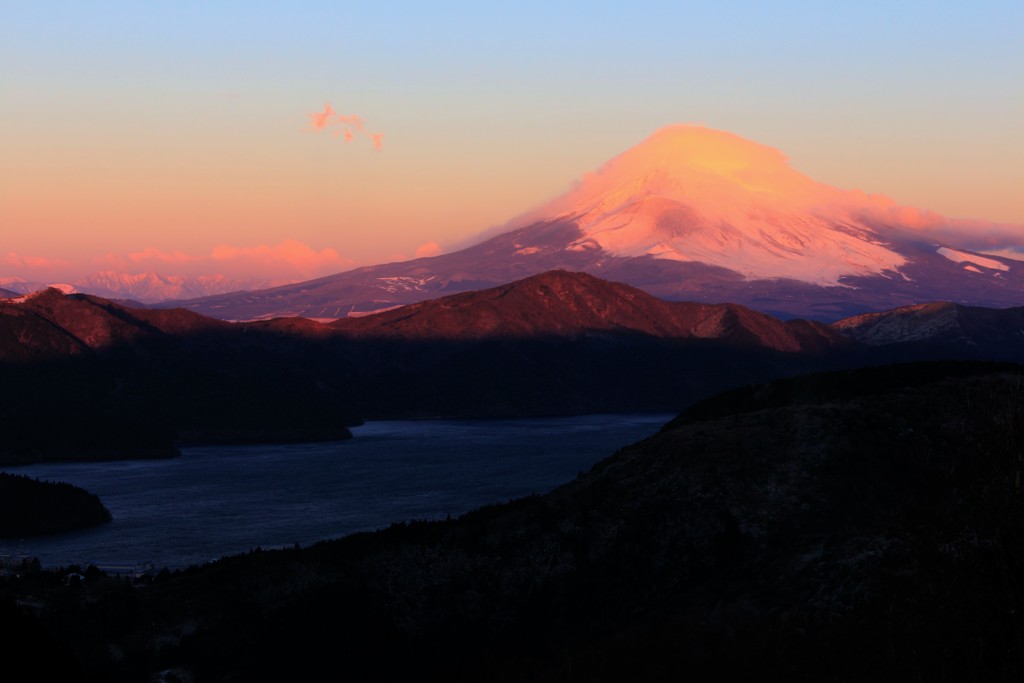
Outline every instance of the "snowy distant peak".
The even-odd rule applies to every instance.
[[[528,216],[530,220],[574,220],[585,233],[570,249],[595,244],[613,256],[651,256],[679,261],[694,261],[725,267],[751,278],[788,278],[821,285],[838,285],[842,276],[878,274],[899,269],[906,261],[865,218],[892,204],[886,200],[819,184],[791,168],[782,152],[729,133],[696,126],[682,125],[665,128],[582,179],[576,188]]]
[[[128,299],[146,303],[197,297],[270,287],[288,283],[282,281],[266,280],[236,280],[220,274],[202,275],[193,277],[178,275],[165,275],[153,272],[137,273],[121,273],[113,271],[101,271],[70,283],[29,282],[19,278],[2,278],[0,285],[5,289],[22,295],[48,288],[56,288],[67,294],[79,292],[114,299]]]
[[[75,282],[80,291],[103,296],[135,299],[144,302],[151,302],[244,289],[241,283],[236,283],[221,275],[192,277],[176,275],[163,275],[153,272],[130,274],[111,271],[101,271]]]
[[[953,262],[963,264],[966,269],[981,273],[982,271],[978,270],[978,266],[990,270],[1005,272],[1011,270],[1009,266],[1001,260],[993,257],[986,257],[973,253],[946,247],[941,247],[937,249],[938,253]]]

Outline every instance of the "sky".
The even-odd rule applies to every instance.
[[[0,276],[66,282],[98,270],[298,280],[369,264],[447,252],[568,190],[577,179],[671,123],[697,123],[780,149],[797,170],[832,186],[888,195],[896,201],[946,215],[1024,225],[1024,4],[1018,0],[860,2],[557,2],[259,2],[0,0]]]

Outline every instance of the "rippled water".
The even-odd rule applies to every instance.
[[[90,530],[49,537],[0,540],[0,554],[21,553],[39,557],[44,566],[148,562],[174,569],[261,547],[266,548],[314,542],[414,519],[442,519],[483,505],[550,490],[622,447],[654,433],[671,415],[602,415],[564,418],[469,421],[376,421],[354,429],[353,441],[313,444],[184,448],[182,457],[170,460],[31,465],[6,470],[47,480],[66,481],[98,494],[113,516],[112,522]]]

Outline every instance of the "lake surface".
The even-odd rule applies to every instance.
[[[0,554],[36,555],[45,567],[94,564],[152,562],[157,567],[179,568],[254,549],[307,544],[356,532],[377,529],[398,521],[442,519],[485,505],[554,489],[621,447],[654,434],[672,415],[605,415],[562,418],[461,421],[375,421],[353,429],[354,440],[333,443],[182,448],[182,457],[168,460],[44,464],[4,468],[11,472],[78,485],[99,496],[114,518],[112,522],[89,530],[47,537],[0,540]]]

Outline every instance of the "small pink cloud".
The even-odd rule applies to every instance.
[[[319,251],[301,242],[294,240],[286,240],[276,245],[259,245],[252,247],[239,247],[225,244],[218,246],[211,251],[209,259],[219,262],[231,262],[237,266],[243,266],[249,270],[256,268],[266,273],[288,272],[304,276],[339,270],[352,265],[352,260],[343,258],[334,248],[325,248]]]
[[[332,119],[336,116],[336,113],[330,104],[326,104],[323,112],[313,113],[309,115],[310,121],[310,125],[312,129],[318,131],[326,129],[332,123]]]
[[[346,124],[358,131],[362,131],[364,126],[364,122],[362,118],[357,115],[340,115],[336,118],[335,123],[342,124]]]
[[[59,259],[51,259],[44,257],[20,254],[13,252],[8,252],[3,258],[3,263],[16,268],[27,269],[33,269],[56,268],[67,265],[67,262]]]
[[[900,205],[884,195],[867,195],[857,192],[856,197],[861,200],[859,205],[855,205],[854,212],[857,218],[866,220],[870,223],[885,226],[889,230],[897,233],[904,232],[934,241],[972,250],[984,250],[992,254],[992,250],[1024,248],[1024,225],[989,222],[981,220],[948,218],[935,212]]]
[[[5,276],[15,280],[22,279],[34,282],[51,281],[66,281],[70,279],[69,273],[74,265],[65,259],[23,254],[11,251],[0,255],[0,276]]]
[[[316,132],[330,131],[331,136],[336,138],[343,137],[345,142],[351,142],[357,135],[364,135],[368,138],[375,149],[381,150],[383,133],[365,133],[365,122],[363,118],[354,114],[343,115],[337,113],[328,102],[322,111],[308,114],[310,121],[309,130]]]
[[[442,249],[438,243],[432,241],[421,245],[415,250],[415,258],[431,257],[439,255],[442,253]]]

